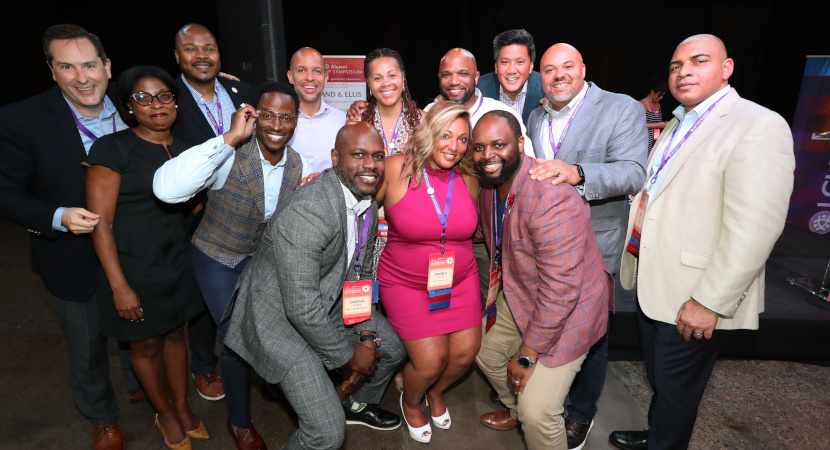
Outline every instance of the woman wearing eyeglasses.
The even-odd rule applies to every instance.
[[[171,137],[170,129],[176,119],[177,85],[164,70],[154,66],[140,66],[127,69],[118,81],[116,107],[129,129],[102,137],[93,144],[88,155],[87,192],[88,208],[102,216],[92,235],[96,252],[104,271],[99,294],[104,331],[107,336],[131,342],[131,357],[133,368],[157,413],[157,423],[169,448],[190,449],[190,438],[207,439],[208,434],[203,424],[192,412],[187,402],[187,353],[184,323],[204,310],[192,269],[188,245],[187,221],[196,202],[169,205],[155,199],[152,189],[153,175],[157,168],[190,146]]]

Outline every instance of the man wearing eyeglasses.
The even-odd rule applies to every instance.
[[[178,100],[178,118],[171,131],[174,137],[190,144],[199,144],[222,134],[230,129],[232,113],[243,103],[249,104],[253,102],[253,88],[249,84],[217,76],[221,69],[220,53],[214,35],[204,26],[197,24],[184,25],[176,34],[174,55],[181,71],[181,76],[175,79],[181,94]],[[222,382],[215,372],[217,361],[214,351],[216,336],[216,324],[205,314],[196,317],[188,323],[188,342],[191,352],[190,366],[199,395],[204,399],[215,401],[224,398],[225,394]],[[201,214],[195,218],[194,229],[201,218]]]
[[[210,313],[224,338],[229,323],[220,321],[230,300],[238,278],[256,250],[268,220],[274,212],[278,203],[286,199],[312,171],[311,165],[288,145],[297,123],[297,95],[292,86],[285,83],[271,82],[258,87],[255,97],[259,99],[255,111],[249,110],[248,128],[256,122],[254,137],[237,149],[233,149],[238,139],[230,139],[232,129],[184,152],[166,163],[155,173],[153,186],[155,195],[167,204],[187,201],[204,189],[208,192],[204,216],[194,234],[191,250],[197,281]],[[228,431],[239,449],[257,449],[265,446],[251,421],[250,386],[250,366],[228,347],[224,345],[220,357],[229,418]]]

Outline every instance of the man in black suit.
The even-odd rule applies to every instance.
[[[116,112],[108,86],[110,62],[98,37],[75,25],[55,25],[45,31],[43,41],[46,59],[57,85],[37,96],[0,109],[0,217],[25,226],[30,231],[33,270],[40,275],[53,298],[67,335],[74,400],[80,411],[94,426],[94,449],[123,449],[124,443],[117,425],[118,409],[109,377],[106,341],[101,330],[96,297],[99,269],[90,234],[99,221],[99,216],[87,210],[85,186],[87,152],[97,137],[127,128]]]
[[[206,27],[196,24],[187,24],[176,33],[174,54],[182,74],[176,80],[180,93],[178,104],[179,119],[171,130],[174,137],[195,145],[200,144],[225,132],[230,129],[231,115],[243,103],[253,103],[253,90],[249,84],[217,77],[221,69],[220,55],[215,37]],[[191,352],[190,366],[200,396],[208,400],[219,400],[225,397],[224,386],[215,372],[218,360],[214,352],[217,327],[208,313],[195,317],[188,325],[188,341]]]

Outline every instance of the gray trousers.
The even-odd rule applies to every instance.
[[[118,409],[109,375],[107,348],[107,339],[103,336],[97,298],[93,296],[88,302],[78,302],[68,301],[55,297],[53,299],[65,330],[69,349],[71,382],[74,400],[81,413],[94,425],[107,425],[118,421]],[[129,363],[129,345],[121,345],[119,349],[119,357]],[[135,376],[131,375],[136,385]]]
[[[283,449],[338,449],[345,439],[345,415],[336,391],[318,354],[308,347],[292,365],[292,367],[279,385],[298,416],[299,429],[293,433]],[[371,377],[365,378],[352,395],[353,400],[360,403],[376,404],[380,402],[389,380],[406,355],[405,348],[387,319],[380,313],[373,311],[374,318],[381,341],[381,345],[377,350],[381,355],[375,372]],[[352,345],[360,340],[358,335],[343,327],[341,331],[345,339]]]

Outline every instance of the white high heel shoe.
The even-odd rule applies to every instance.
[[[400,405],[403,418],[407,426],[409,433],[412,438],[418,442],[423,443],[429,443],[431,439],[432,432],[431,427],[429,423],[421,427],[415,428],[409,425],[408,420],[407,422],[403,408],[402,401],[403,397],[403,393],[401,393],[400,400]]]
[[[451,418],[447,408],[444,413],[440,416],[431,416],[433,422],[438,428],[448,430],[451,426]],[[427,407],[429,407],[429,402],[428,398],[425,398],[425,402]]]

